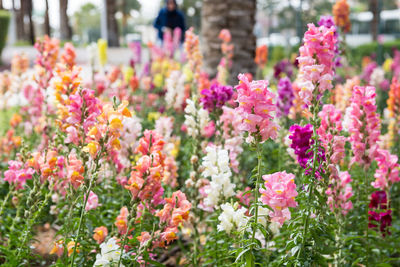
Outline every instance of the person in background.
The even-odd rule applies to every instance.
[[[185,41],[184,40],[185,26],[185,19],[183,13],[178,9],[177,5],[176,0],[166,0],[166,6],[160,10],[158,15],[154,23],[154,27],[158,30],[158,38],[162,43],[164,35],[164,32],[168,30],[172,31],[176,28],[181,28],[181,42]]]

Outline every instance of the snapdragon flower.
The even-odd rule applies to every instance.
[[[120,247],[117,243],[116,239],[112,238],[110,238],[106,243],[102,243],[100,246],[101,251],[100,253],[96,255],[96,260],[94,264],[94,266],[98,266],[109,267],[113,266],[118,263],[121,256],[121,251]],[[125,266],[122,264],[120,264],[120,266]]]
[[[204,200],[204,206],[213,208],[218,205],[221,200],[221,197],[226,198],[233,196],[236,185],[231,182],[231,178],[232,174],[229,165],[229,158],[228,151],[224,149],[217,147],[208,146],[206,149],[207,155],[203,159],[202,165],[204,168],[202,175],[205,177],[211,177],[210,183],[204,189],[206,196]]]
[[[218,231],[224,231],[230,234],[233,229],[239,230],[245,226],[246,226],[248,219],[245,215],[247,209],[243,207],[236,210],[234,208],[230,203],[226,203],[221,205],[222,213],[218,216],[219,223],[217,227]]]

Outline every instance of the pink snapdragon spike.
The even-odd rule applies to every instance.
[[[350,124],[348,128],[350,135],[350,141],[354,155],[351,161],[351,164],[358,163],[364,166],[369,166],[374,158],[375,159],[378,154],[378,142],[380,134],[380,119],[378,113],[376,112],[377,108],[375,101],[376,95],[375,88],[370,86],[362,87],[364,86],[355,86],[353,89],[350,108],[349,107]]]
[[[332,182],[329,186],[325,193],[328,195],[327,203],[333,213],[335,210],[339,210],[345,216],[353,207],[353,202],[349,199],[353,196],[353,192],[351,184],[352,180],[350,174],[346,171],[342,172],[338,172],[335,166],[330,165],[331,171],[331,178],[330,176]]]
[[[118,230],[118,232],[122,235],[126,233],[127,232],[128,222],[128,216],[129,212],[127,208],[125,206],[121,208],[120,213],[117,217],[115,222],[115,226],[117,226]]]
[[[222,107],[223,112],[219,120],[223,123],[222,126],[222,135],[225,140],[225,149],[229,150],[230,165],[234,172],[239,173],[239,164],[238,157],[243,150],[242,146],[243,140],[241,135],[240,126],[242,122],[241,118],[238,116],[236,116],[235,109],[226,106]]]
[[[321,94],[326,90],[330,90],[332,87],[332,80],[334,76],[334,70],[335,45],[337,42],[337,38],[335,35],[335,26],[328,28],[324,26],[317,27],[313,24],[308,24],[308,29],[304,35],[304,44],[299,48],[300,56],[297,58],[299,63],[299,84],[301,88],[300,95],[304,99],[305,104],[310,105],[313,96],[313,92],[317,85],[318,84],[319,93]]]
[[[400,181],[399,173],[399,169],[400,165],[398,163],[398,156],[390,154],[388,150],[379,149],[378,154],[376,158],[378,164],[378,168],[376,171],[374,176],[376,180],[370,184],[375,188],[378,188],[384,191],[388,190],[392,184]]]
[[[68,69],[72,69],[75,65],[76,64],[75,62],[76,54],[74,46],[70,43],[68,42],[64,44],[64,50],[61,54],[61,60],[60,58],[61,63],[65,64],[65,67]]]
[[[22,189],[27,180],[32,179],[32,176],[35,172],[35,170],[29,167],[27,169],[22,162],[18,161],[13,161],[13,160],[8,162],[9,168],[8,170],[4,172],[4,181],[7,181],[10,185],[13,184],[16,186],[16,189]]]
[[[322,144],[327,153],[330,146],[331,148],[330,162],[334,164],[338,164],[340,160],[344,158],[345,154],[345,150],[344,146],[347,139],[346,137],[339,135],[343,128],[341,119],[342,115],[340,110],[335,108],[333,104],[323,105],[322,111],[320,111],[318,115],[321,120],[321,124],[317,131]]]
[[[262,188],[258,189],[261,194],[261,202],[271,207],[274,211],[269,214],[272,221],[278,222],[282,225],[285,220],[290,219],[290,211],[287,209],[290,207],[295,207],[299,204],[295,200],[295,198],[298,194],[296,190],[296,184],[294,183],[295,175],[284,171],[267,175],[263,175],[265,189]]]
[[[275,95],[268,88],[268,81],[262,80],[249,82],[247,76],[240,73],[238,77],[240,81],[236,88],[238,94],[237,101],[239,105],[235,110],[241,118],[240,130],[248,132],[250,134],[260,134],[262,142],[270,138],[277,138],[278,125],[273,120],[273,112],[277,109],[272,99],[275,99]]]
[[[87,211],[94,209],[96,209],[98,206],[99,205],[98,200],[98,196],[92,191],[90,191],[89,195],[85,209]]]

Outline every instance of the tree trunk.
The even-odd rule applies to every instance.
[[[23,0],[19,0],[19,9],[17,9],[15,4],[15,0],[12,1],[14,11],[16,16],[16,20],[17,36],[17,40],[26,40],[25,30],[24,23],[24,10],[25,1]]]
[[[0,0],[0,9],[4,9],[2,0]]]
[[[31,44],[35,44],[35,39],[34,26],[32,18],[33,3],[32,0],[20,0],[20,7],[18,12],[17,13],[17,36],[19,40],[29,41]]]
[[[222,56],[220,44],[221,42],[218,37],[219,33],[222,29],[228,29],[231,33],[234,50],[233,65],[231,71],[230,82],[236,83],[236,78],[238,73],[242,73],[249,72],[254,74],[256,69],[254,61],[256,41],[253,30],[255,24],[256,4],[256,0],[204,0],[202,6],[201,14],[202,18],[201,22],[202,50],[204,57],[204,63],[206,71],[212,75],[216,74],[217,67]]]
[[[45,9],[46,7],[44,18],[44,28],[45,32],[49,37],[51,36],[51,32],[49,18],[49,11],[48,0],[45,0]]]
[[[72,32],[71,28],[69,24],[69,19],[67,14],[68,4],[68,0],[61,0],[59,1],[60,11],[60,34],[61,40],[71,40],[72,36]]]
[[[106,0],[106,4],[107,4],[106,8],[107,12],[107,27],[108,45],[112,47],[118,47],[119,45],[119,41],[118,26],[117,21],[115,17],[115,14],[117,10],[116,1],[114,0]]]
[[[370,2],[370,11],[372,12],[373,16],[371,23],[371,32],[373,41],[377,41],[378,40],[379,20],[379,5],[378,1],[380,0],[369,0]]]
[[[34,23],[32,19],[33,4],[33,0],[27,0],[27,3],[26,8],[27,6],[26,13],[27,18],[28,16],[29,25],[28,23],[29,31],[29,40],[33,46],[35,43],[35,36],[34,27]]]

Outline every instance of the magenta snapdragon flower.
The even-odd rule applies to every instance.
[[[295,97],[293,91],[292,85],[290,80],[288,77],[280,78],[277,88],[278,97],[277,102],[277,115],[278,117],[287,116],[289,113],[290,109],[293,105],[293,101]]]
[[[313,126],[310,124],[308,124],[303,127],[297,124],[291,126],[289,130],[290,134],[289,138],[292,142],[290,146],[294,151],[297,157],[297,161],[302,168],[306,170],[305,172],[307,175],[311,173],[313,155],[313,151],[309,150],[314,142],[311,138],[313,134]],[[325,160],[325,151],[320,147],[318,152],[317,157],[318,162],[321,162]],[[316,169],[316,177],[321,179],[321,175],[324,171],[320,165],[317,171]]]
[[[392,225],[392,212],[387,206],[387,196],[385,191],[377,191],[371,194],[371,200],[369,206],[370,209],[374,209],[368,212],[369,216],[368,218],[369,222],[368,227],[373,229],[379,227],[379,229],[383,235],[390,234],[387,228]]]
[[[217,108],[219,109],[223,107],[225,103],[229,101],[232,98],[233,94],[233,89],[231,86],[227,86],[221,85],[217,83],[213,83],[209,89],[204,89],[201,91],[201,95],[202,95],[200,99],[201,103],[203,103],[203,108],[209,110],[207,111],[211,112]]]

